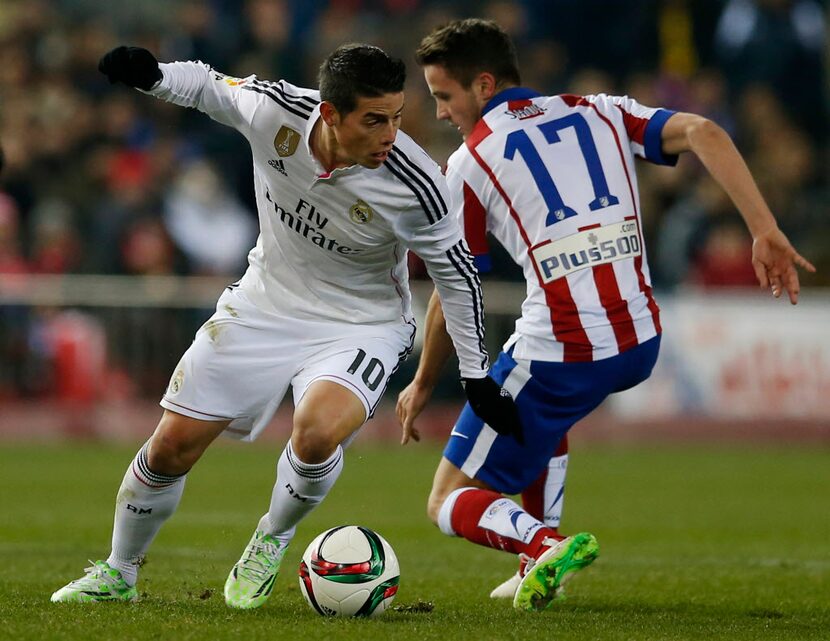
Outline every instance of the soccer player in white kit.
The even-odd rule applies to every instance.
[[[508,584],[515,608],[540,611],[550,605],[565,580],[597,558],[596,537],[585,532],[566,538],[503,495],[522,492],[544,472],[568,430],[612,393],[632,387],[648,377],[657,358],[661,331],[659,309],[652,294],[643,240],[634,158],[672,166],[680,152],[692,151],[733,200],[754,239],[753,264],[760,283],[778,297],[785,289],[794,305],[800,292],[796,265],[812,271],[814,266],[798,255],[776,223],[739,153],[721,127],[700,116],[642,106],[628,96],[543,96],[521,85],[515,49],[508,36],[494,22],[472,19],[452,22],[424,37],[415,56],[437,105],[437,116],[457,127],[465,141],[448,161],[447,178],[471,250],[479,261],[486,259],[488,229],[523,269],[528,291],[516,327],[490,373],[513,396],[519,409],[523,439],[498,433],[466,407],[454,427],[437,470],[428,503],[428,514],[444,533],[522,556],[520,580]],[[451,347],[439,298],[432,296],[427,316],[426,339],[415,380],[400,394],[397,409],[403,428],[403,442],[418,435],[412,422],[424,406]]]
[[[105,561],[96,561],[86,575],[52,594],[52,601],[135,600],[138,567],[160,527],[178,506],[187,472],[220,432],[249,442],[261,433],[291,384],[295,408],[292,435],[279,459],[271,501],[241,557],[230,572],[223,593],[231,607],[255,608],[267,600],[297,523],[324,499],[343,469],[343,448],[373,413],[392,373],[411,350],[415,327],[410,306],[406,255],[410,247],[423,258],[442,298],[468,399],[484,417],[509,431],[518,423],[514,401],[487,374],[489,363],[484,345],[482,300],[478,276],[456,218],[449,214],[449,194],[439,167],[399,127],[404,101],[405,66],[375,46],[349,44],[333,52],[320,67],[320,90],[303,89],[287,83],[225,76],[199,61],[161,64],[145,49],[121,46],[104,55],[98,68],[113,82],[119,81],[174,104],[199,109],[221,123],[237,128],[249,141],[253,155],[256,197],[261,231],[244,276],[221,295],[214,315],[205,323],[175,369],[161,403],[165,411],[157,428],[130,465],[117,495],[111,554]]]

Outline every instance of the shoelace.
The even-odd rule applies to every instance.
[[[251,545],[241,563],[240,572],[252,579],[261,581],[267,578],[280,552],[280,546],[269,541],[262,540]],[[260,559],[260,555],[266,559],[266,563]]]
[[[87,561],[92,565],[84,569],[85,576],[73,582],[73,583],[80,584],[86,581],[103,581],[108,587],[117,587],[118,579],[109,574],[105,569],[91,560]]]
[[[524,553],[519,553],[520,563],[520,576],[524,576],[527,572],[535,566],[537,559]],[[545,537],[542,541],[543,549],[542,547],[542,552],[546,551],[549,548],[558,545],[562,541],[549,537]]]

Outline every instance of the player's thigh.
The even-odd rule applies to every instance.
[[[217,311],[198,331],[193,342],[177,365],[161,403],[165,409],[194,419],[211,422],[228,421],[227,431],[230,436],[252,440],[273,415],[303,357],[304,344],[298,324],[266,314],[251,304],[236,291],[224,293],[217,305]]]
[[[496,490],[508,494],[520,493],[543,471],[561,439],[573,425],[596,407],[606,395],[607,391],[588,395],[571,387],[571,382],[567,377],[551,380],[544,371],[540,377],[532,361],[515,361],[510,354],[502,352],[491,369],[490,375],[514,396],[518,408],[525,442],[521,444],[512,436],[499,434],[481,420],[466,403],[453,429],[443,455],[466,475],[481,480]]]
[[[365,422],[366,411],[360,399],[348,388],[326,379],[318,379],[309,386],[295,410],[291,440],[293,449],[300,459],[307,463],[319,463],[328,459],[339,444],[343,442]]]
[[[371,333],[364,329],[340,326],[339,331],[333,328],[331,340],[304,363],[302,368],[292,380],[295,407],[312,407],[303,400],[316,382],[325,381],[335,384],[349,391],[363,408],[363,415],[357,424],[353,425],[350,433],[358,429],[375,411],[392,375],[411,350],[415,327],[408,325],[391,325],[372,328]]]

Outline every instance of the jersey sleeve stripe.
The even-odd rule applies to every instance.
[[[275,93],[268,89],[253,85],[244,85],[242,89],[256,92],[265,95],[278,104],[286,110],[304,119],[308,120],[311,112],[302,111],[297,108],[291,106],[278,97]]]
[[[385,165],[393,175],[414,193],[430,224],[434,224],[444,216],[446,212],[441,213],[428,205],[429,194],[425,194],[423,187],[416,179],[413,179],[411,172],[401,165],[400,161],[393,152],[390,152]],[[434,202],[430,199],[430,203],[434,206]]]
[[[415,163],[397,146],[393,144],[393,149],[398,157],[407,165],[413,169],[416,173],[420,175],[426,188],[428,194],[434,194],[437,200],[436,205],[436,209],[440,204],[440,210],[446,213],[448,208],[438,188],[435,183],[422,168]]]
[[[675,166],[678,160],[678,155],[664,155],[662,148],[662,130],[668,120],[676,112],[664,109],[659,109],[649,120],[645,130],[644,141],[645,157],[651,161],[660,164],[671,166]]]
[[[478,276],[473,265],[472,257],[464,246],[463,242],[459,241],[446,252],[447,257],[456,269],[464,278],[468,285],[473,302],[474,320],[479,350],[482,355],[481,368],[487,368],[489,359],[484,340],[484,317],[483,302],[478,294],[481,290]]]
[[[435,217],[436,222],[445,216],[448,211],[447,207],[436,186],[432,180],[427,177],[423,178],[419,177],[412,168],[405,164],[405,160],[409,165],[413,164],[400,150],[397,146],[393,146],[393,149],[387,160],[391,159],[397,163],[398,168],[410,178],[411,182],[417,186],[428,199]],[[438,201],[434,198],[433,193],[437,195]]]
[[[263,88],[273,89],[284,99],[288,102],[295,104],[300,107],[313,109],[320,101],[304,95],[292,93],[286,90],[284,81],[275,82],[262,80],[255,80],[254,84]]]

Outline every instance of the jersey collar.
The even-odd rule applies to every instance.
[[[531,89],[523,87],[511,87],[501,91],[492,97],[486,104],[482,110],[482,117],[503,102],[518,100],[525,100],[541,96],[542,94]]]

